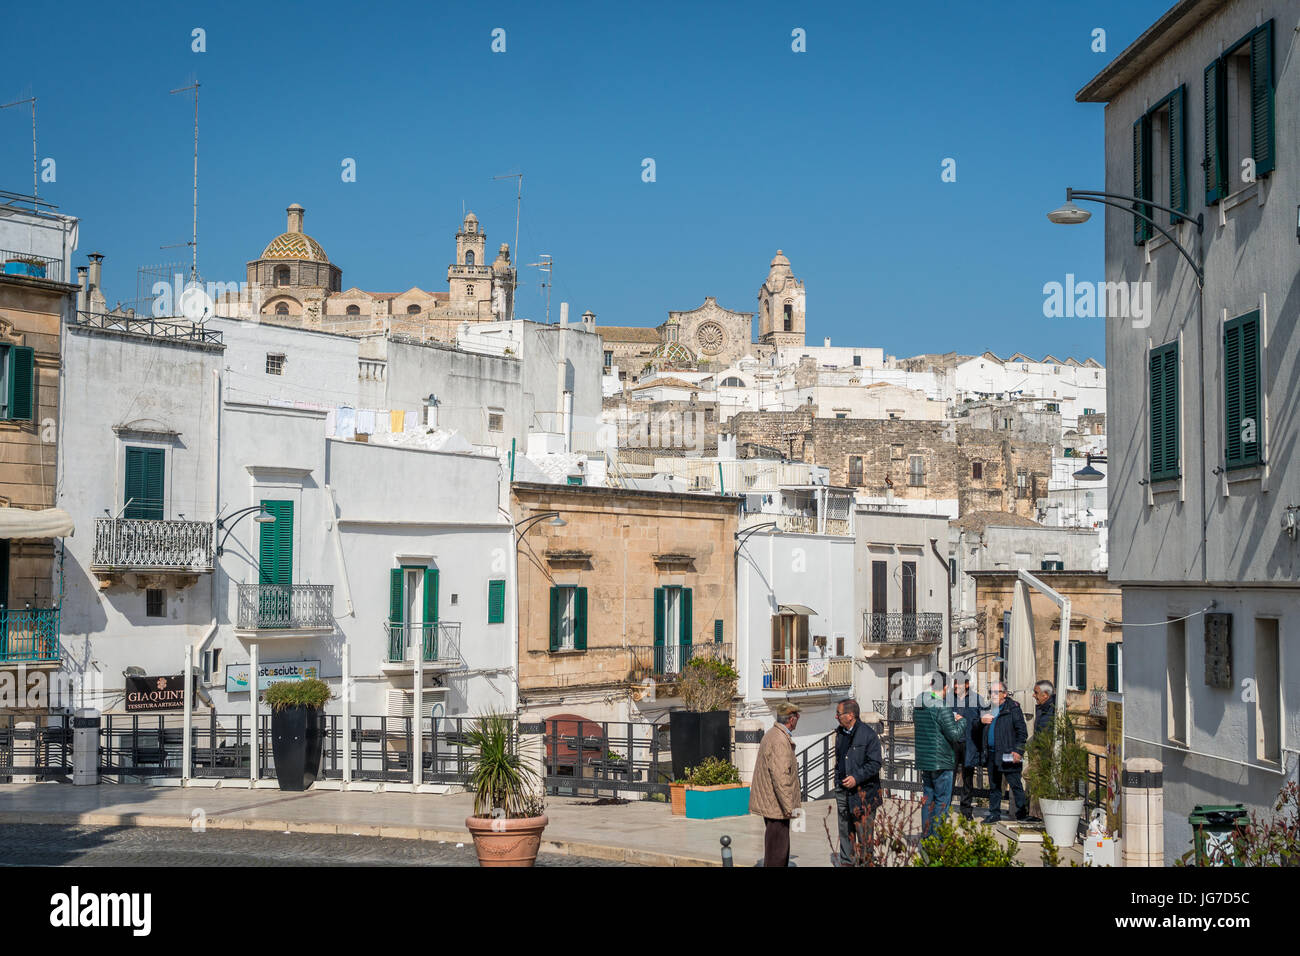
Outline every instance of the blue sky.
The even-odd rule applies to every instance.
[[[781,247],[808,289],[808,342],[882,347],[896,356],[943,350],[1103,355],[1102,319],[1044,319],[1042,286],[1051,280],[1103,278],[1102,215],[1082,227],[1053,227],[1044,217],[1070,186],[1102,188],[1103,108],[1073,102],[1076,90],[1165,11],[1173,0],[840,5],[742,4],[359,4],[324,0],[310,4],[63,4],[56,19],[32,3],[8,11],[0,48],[0,97],[38,96],[39,155],[57,160],[57,180],[40,193],[83,221],[80,251],[103,251],[109,300],[133,298],[138,265],[188,259],[189,250],[159,247],[188,240],[191,227],[191,100],[167,94],[196,74],[201,85],[200,268],[207,280],[238,281],[269,239],[284,229],[284,207],[295,201],[307,208],[306,229],[344,270],[343,283],[375,291],[444,290],[462,207],[475,211],[494,246],[514,240],[514,186],[493,175],[524,172],[521,254],[526,264],[549,252],[555,261],[553,302],[596,312],[602,324],[651,325],[714,294],[725,307],[752,312],[770,258]],[[0,111],[0,188],[26,193],[31,189],[30,118],[24,108]],[[535,269],[524,269],[517,313],[541,319],[544,302]],[[506,53],[491,52],[491,30],[506,30]],[[192,53],[191,30],[205,29],[207,52]],[[956,183],[941,182],[943,159],[956,159]],[[806,53],[791,51],[794,28],[806,30]],[[642,159],[655,159],[656,182],[642,182]],[[1090,50],[1095,28],[1106,30],[1106,53]],[[343,159],[356,160],[356,182],[341,181]]]

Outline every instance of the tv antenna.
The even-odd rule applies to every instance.
[[[36,114],[36,99],[33,95],[26,98],[0,105],[0,109],[8,108],[30,103],[32,123],[33,169],[33,191],[32,196],[33,200],[38,199],[38,166]],[[32,209],[37,210],[35,202]]]
[[[516,279],[512,286],[517,284],[517,265],[519,261],[519,253],[518,249],[523,173],[518,173],[494,176],[492,180],[500,180],[512,178],[517,178],[517,196],[515,242],[512,248],[513,264],[512,272],[516,274]],[[517,290],[512,287],[511,292],[511,298],[510,321],[514,320],[514,306]]]
[[[542,254],[538,257],[541,261],[529,264],[530,267],[537,267],[545,276],[541,283],[546,289],[546,304],[545,323],[549,325],[549,314],[552,282],[551,277],[553,265],[552,256],[548,254]]]
[[[192,239],[189,244],[192,249],[191,281],[196,282],[198,277],[197,262],[198,180],[198,140],[199,134],[198,117],[199,83],[192,75],[191,82],[186,86],[171,90],[170,94],[184,93],[192,91],[194,96],[194,136],[193,159],[193,224]]]

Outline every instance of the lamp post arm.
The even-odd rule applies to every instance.
[[[218,517],[216,521],[216,527],[218,531],[224,530],[224,534],[217,545],[216,552],[217,557],[221,557],[224,550],[224,543],[228,539],[234,528],[243,518],[254,512],[260,512],[264,510],[263,505],[258,505],[244,508],[224,517]]]
[[[1091,199],[1102,197],[1121,200],[1161,210],[1179,218],[1196,223],[1199,232],[1203,232],[1203,215],[1199,214],[1194,218],[1184,212],[1138,197],[1096,190],[1077,190],[1067,187],[1067,200],[1076,198]],[[1146,219],[1150,222],[1155,225],[1152,220]],[[1129,211],[1137,212],[1131,208]]]
[[[1078,198],[1096,202],[1123,210],[1148,223],[1161,233],[1183,256],[1191,266],[1198,281],[1198,286],[1203,287],[1205,274],[1190,253],[1174,236],[1151,217],[1144,214],[1139,210],[1123,203],[1099,197],[1106,194],[1090,195],[1086,193],[1072,190],[1066,190],[1070,198]],[[1139,200],[1132,197],[1119,197],[1147,205],[1146,200]],[[1168,207],[1157,207],[1163,209]]]

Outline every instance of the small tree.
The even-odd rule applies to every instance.
[[[728,709],[735,694],[740,676],[730,661],[697,657],[691,659],[682,670],[679,683],[682,697],[687,711],[701,713]]]
[[[1024,782],[1028,791],[1041,800],[1075,800],[1083,796],[1082,788],[1086,780],[1088,751],[1077,741],[1072,722],[1067,712],[1060,709],[1049,727],[1031,737],[1027,750]]]
[[[1009,838],[1000,848],[991,828],[978,825],[969,819],[961,818],[955,826],[949,817],[937,823],[929,836],[922,841],[917,855],[911,865],[919,867],[1015,867],[1023,865],[1016,858],[1016,846]]]

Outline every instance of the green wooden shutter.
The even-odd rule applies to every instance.
[[[1152,350],[1149,354],[1149,415],[1150,475],[1153,480],[1164,472],[1163,443],[1164,420],[1163,413],[1163,396],[1162,357],[1158,350]]]
[[[1252,155],[1254,159],[1256,176],[1260,177],[1271,173],[1275,166],[1274,96],[1272,55],[1273,43],[1273,23],[1271,19],[1252,34],[1250,38],[1251,118]]]
[[[31,347],[14,346],[9,349],[9,389],[8,400],[10,420],[33,421],[35,402],[34,351]]]
[[[124,498],[127,503],[122,517],[149,520],[159,520],[163,519],[165,453],[163,449],[127,447],[125,451],[125,467]]]
[[[424,576],[424,604],[423,615],[424,623],[429,624],[438,622],[438,602],[439,573],[437,569],[426,568]]]
[[[656,587],[653,594],[654,630],[654,646],[663,646],[665,642],[666,598],[665,588]]]
[[[715,619],[714,624],[714,643],[719,644],[723,643],[724,631],[723,619]]]
[[[1181,85],[1169,95],[1170,164],[1169,175],[1170,190],[1169,207],[1184,213],[1188,211],[1188,195],[1186,175],[1186,130],[1185,87]],[[1172,215],[1171,224],[1179,223],[1182,217]]]
[[[1060,646],[1058,641],[1053,641],[1053,662],[1052,681],[1056,682],[1056,676],[1059,672],[1059,654]],[[1064,688],[1057,688],[1058,693],[1063,692]],[[1005,654],[1002,655],[1005,659]]]
[[[563,589],[559,587],[550,587],[549,650],[554,651],[559,650],[559,626],[562,609]]]
[[[1075,682],[1080,689],[1085,691],[1089,689],[1087,677],[1087,647],[1086,642],[1080,641],[1072,642],[1075,647],[1075,658],[1077,679]]]
[[[495,624],[504,623],[505,617],[505,590],[506,582],[502,580],[493,580],[489,582],[488,601],[488,624]]]
[[[291,585],[293,574],[292,546],[293,542],[293,502],[285,500],[262,500],[262,508],[276,518],[274,522],[260,524],[259,551],[260,582],[264,584]]]
[[[1143,115],[1133,125],[1133,170],[1134,196],[1140,199],[1148,199],[1151,182],[1150,167],[1150,123],[1149,116]],[[1149,223],[1135,215],[1134,220],[1134,242],[1139,244],[1151,237],[1152,231]],[[1150,216],[1152,211],[1150,206],[1142,203],[1136,203],[1133,208],[1141,214]]]
[[[1179,407],[1178,384],[1178,343],[1173,342],[1152,350],[1149,355],[1150,441],[1150,481],[1177,477],[1179,473]]]
[[[1224,66],[1222,60],[1215,60],[1205,68],[1203,85],[1204,99],[1204,159],[1203,163],[1206,204],[1213,205],[1227,194],[1227,171],[1224,164],[1226,155],[1226,126],[1224,114]]]
[[[1224,324],[1224,348],[1225,465],[1230,468],[1257,464],[1261,461],[1262,433],[1260,390],[1259,312],[1255,311]],[[1243,426],[1252,422],[1253,441],[1244,441]]]
[[[686,647],[691,646],[693,637],[692,612],[692,589],[684,587],[680,589],[681,606],[680,617],[680,645]]]
[[[1118,651],[1120,646],[1118,642],[1111,642],[1106,644],[1107,658],[1107,692],[1119,693],[1119,655]]]
[[[574,634],[574,647],[578,650],[585,650],[587,646],[587,588],[583,587],[574,588],[575,593]]]
[[[389,622],[396,625],[402,624],[404,615],[404,571],[401,567],[390,569],[390,607]]]

